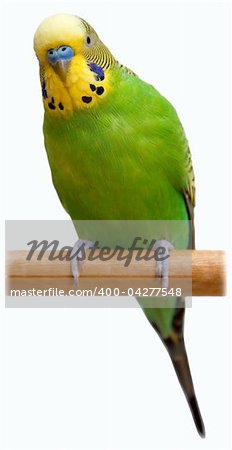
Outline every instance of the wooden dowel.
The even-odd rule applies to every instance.
[[[226,274],[225,253],[221,251],[189,250],[175,250],[170,252],[169,265],[169,288],[174,287],[185,287],[184,295],[201,296],[225,296]],[[31,260],[27,262],[28,251],[12,251],[7,253],[6,266],[7,292],[14,288],[26,289],[30,286],[38,286],[64,285],[66,289],[73,285],[73,281],[70,266],[70,261],[60,261],[59,259],[49,260],[50,253],[46,252],[41,260],[37,260],[38,252],[36,252]],[[128,267],[125,267],[125,261],[118,261],[116,255],[108,261],[103,261],[98,258],[93,261],[88,260],[89,250],[86,251],[87,258],[82,265],[80,278],[80,282],[84,287],[89,286],[93,287],[97,283],[106,286],[110,283],[111,286],[118,286],[119,282],[122,286],[133,287],[142,284],[144,286],[161,286],[161,282],[159,278],[155,278],[155,259],[136,261],[137,252],[134,252],[132,259]],[[140,256],[143,257],[147,254],[145,249]],[[99,256],[97,252],[94,254]]]

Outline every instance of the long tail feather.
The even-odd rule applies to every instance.
[[[185,346],[184,339],[179,340],[175,342],[170,338],[163,341],[167,349],[169,354],[176,373],[180,384],[186,397],[188,403],[198,432],[201,437],[205,437],[205,429],[202,417],[200,411],[195,393],[192,379]]]
[[[183,333],[184,327],[185,304],[183,298],[179,298],[177,302],[177,308],[176,308],[172,323],[172,330],[167,338],[163,338],[162,334],[155,323],[150,321],[151,324],[158,334],[166,348],[169,354],[176,373],[180,384],[187,400],[190,409],[198,432],[201,437],[205,438],[205,428],[196,397],[195,393],[185,345]]]

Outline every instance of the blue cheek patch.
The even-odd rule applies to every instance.
[[[101,66],[96,65],[98,64],[93,63],[89,62],[91,63],[88,63],[88,66],[92,72],[94,72],[97,78],[97,81],[102,81],[106,78],[105,77],[104,71]]]

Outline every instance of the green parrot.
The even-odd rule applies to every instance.
[[[174,108],[154,87],[141,80],[137,75],[117,61],[106,46],[102,43],[94,29],[84,20],[76,16],[65,14],[58,14],[47,18],[39,25],[34,37],[34,47],[39,63],[44,111],[44,130],[45,145],[55,188],[62,204],[74,222],[79,236],[84,240],[96,241],[102,226],[92,225],[98,221],[112,221],[116,224],[114,234],[103,231],[101,244],[114,246],[116,242],[126,248],[131,244],[129,232],[125,231],[123,223],[137,222],[143,224],[148,239],[159,239],[167,244],[167,250],[174,247],[179,249],[194,248],[193,210],[195,205],[194,175],[188,143],[182,126]],[[183,333],[185,306],[184,298],[171,298],[167,308],[145,306],[142,298],[138,299],[149,321],[160,337],[169,354],[181,386],[188,402],[199,435],[205,437],[205,430],[195,393],[186,352]],[[155,223],[179,223],[180,227],[159,227],[155,230],[151,225]],[[85,229],[83,220],[89,222]]]

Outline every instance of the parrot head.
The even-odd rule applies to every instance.
[[[64,116],[78,109],[91,108],[103,100],[110,89],[110,70],[117,62],[106,46],[103,44],[95,31],[89,24],[79,17],[67,14],[58,14],[47,18],[41,23],[36,31],[34,38],[34,49],[39,61],[40,69],[40,76],[43,100],[45,110],[51,114],[60,115]]]

